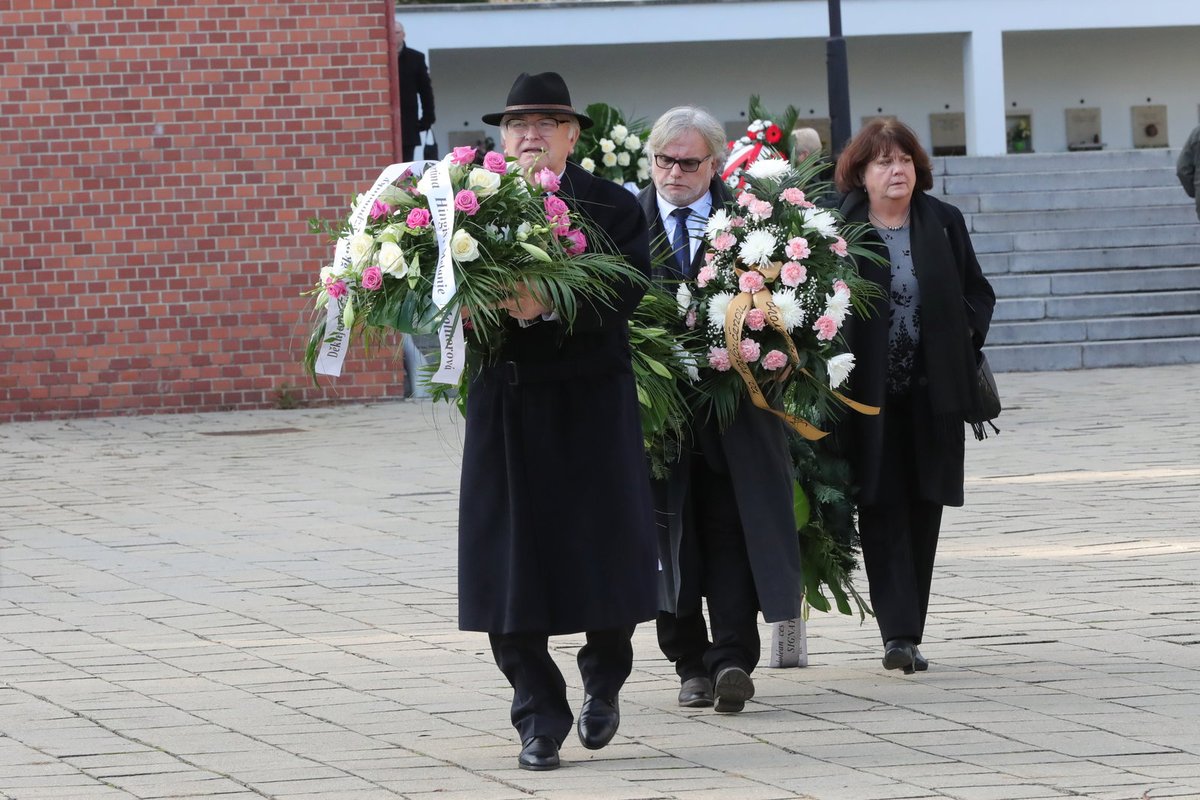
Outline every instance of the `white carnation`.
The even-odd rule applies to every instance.
[[[720,292],[715,294],[710,298],[706,313],[708,327],[715,332],[723,332],[725,328],[725,319],[728,307],[734,296],[731,292]]]
[[[678,304],[680,316],[685,317],[692,303],[692,295],[686,283],[682,282],[678,286],[676,294],[676,300]]]
[[[599,145],[602,152],[606,154],[614,152],[615,148],[615,143],[609,139],[603,138],[599,140]]]
[[[629,166],[630,162],[630,154],[626,152],[622,152],[617,155],[617,162],[621,167]]]
[[[772,300],[780,312],[781,321],[788,333],[803,324],[805,316],[804,310],[793,291],[781,290],[772,293]]]
[[[739,247],[739,254],[743,262],[752,265],[757,264],[768,265],[777,247],[776,237],[768,230],[759,229],[749,233]]]
[[[611,151],[607,151],[602,156],[602,163],[607,167],[614,167],[617,163],[617,156]]]
[[[585,157],[579,162],[579,166],[590,173],[594,173],[596,165],[593,159],[589,157]]]
[[[822,235],[828,237],[834,237],[838,235],[837,223],[832,213],[824,209],[812,208],[802,210],[802,221],[805,226],[815,229]]]
[[[763,158],[755,161],[746,171],[749,176],[758,179],[778,179],[788,171],[789,165],[787,161],[777,158]]]
[[[855,365],[855,357],[853,353],[843,353],[830,358],[827,362],[827,369],[829,376],[830,389],[835,389],[842,385],[849,376]]]
[[[724,209],[719,209],[711,215],[707,223],[706,230],[706,238],[710,241],[723,232],[729,230],[730,224],[730,218],[728,212]]]

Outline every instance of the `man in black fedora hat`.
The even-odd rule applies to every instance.
[[[511,719],[521,738],[520,768],[538,770],[554,769],[574,719],[564,679],[548,650],[548,635],[586,633],[586,643],[576,656],[585,693],[577,724],[580,741],[591,750],[608,745],[619,725],[618,693],[632,670],[632,635],[636,624],[656,617],[656,545],[649,483],[626,325],[646,286],[628,280],[617,286],[615,302],[580,295],[573,324],[568,330],[545,300],[525,290],[504,304],[511,317],[497,365],[483,368],[469,385],[459,511],[459,628],[488,632],[495,661],[514,689]],[[503,111],[482,116],[485,123],[499,125],[504,151],[531,175],[546,169],[559,179],[557,194],[589,227],[589,250],[620,254],[646,276],[650,267],[648,227],[634,197],[615,183],[596,178],[567,160],[580,134],[593,121],[573,108],[566,84],[557,73],[518,76]]]

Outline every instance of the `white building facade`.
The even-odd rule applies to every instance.
[[[930,151],[973,155],[1146,147],[1179,147],[1200,120],[1200,0],[869,0],[841,0],[842,28],[847,43],[852,131],[871,115],[894,115],[912,126]],[[685,103],[707,107],[733,131],[746,121],[747,98],[756,93],[767,110],[796,106],[803,118],[828,119],[826,44],[829,20],[826,0],[759,2],[610,2],[563,2],[409,6],[398,9],[410,45],[427,53],[434,84],[437,116],[436,132],[444,147],[497,134],[479,121],[482,114],[500,109],[512,81],[521,72],[558,71],[566,78],[576,107],[603,101],[620,108],[629,117],[651,120],[671,106]]]

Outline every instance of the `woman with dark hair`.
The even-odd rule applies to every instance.
[[[929,667],[918,648],[923,638],[936,547],[943,507],[963,505],[964,421],[979,405],[976,375],[978,358],[988,330],[995,298],[975,255],[961,211],[925,193],[933,187],[932,163],[911,128],[896,120],[876,119],[864,126],[843,151],[836,166],[835,182],[845,195],[840,210],[848,221],[870,223],[874,230],[863,241],[886,259],[882,264],[859,258],[859,274],[876,282],[883,291],[867,317],[849,320],[844,331],[856,361],[849,392],[857,400],[881,407],[879,416],[851,415],[839,426],[838,439],[853,465],[859,490],[859,529],[871,600],[884,644],[883,667],[909,673]]]

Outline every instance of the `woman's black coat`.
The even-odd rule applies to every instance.
[[[657,552],[652,503],[626,325],[645,288],[626,283],[613,306],[583,301],[571,332],[557,321],[542,321],[525,328],[511,322],[499,363],[474,379],[469,388],[459,511],[459,605],[461,629],[496,633],[529,632],[557,634],[631,626],[655,617]],[[641,209],[628,191],[568,163],[559,193],[576,214],[582,212],[612,240],[608,246],[648,277],[650,266],[648,230]]]
[[[963,297],[966,321],[958,336],[969,337],[977,353],[984,345],[996,299],[975,255],[962,213],[956,208],[918,190],[911,202],[912,259],[923,298],[937,290],[929,285],[933,275],[956,275],[960,285],[953,290]],[[930,359],[953,359],[954,349],[926,334],[928,326],[924,325],[912,383],[913,428],[918,452],[916,471],[922,496],[930,502],[952,506],[963,505],[964,426],[958,424],[951,432],[938,425],[932,410],[927,372]],[[856,359],[847,392],[855,400],[886,409],[891,279],[887,247],[872,229],[864,241],[885,259],[880,265],[863,258],[855,259],[861,275],[876,283],[882,291],[866,318],[851,316],[842,330]],[[883,483],[889,479],[882,468],[883,416],[868,416],[847,410],[838,429],[838,444],[854,466],[861,504],[874,504],[883,496]],[[851,191],[840,208],[847,221],[867,223],[868,199],[862,190]]]

